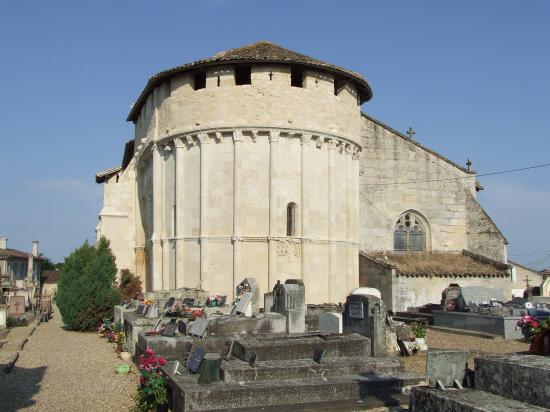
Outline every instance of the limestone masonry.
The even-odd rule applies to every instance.
[[[245,277],[255,277],[262,294],[271,290],[277,280],[302,279],[306,287],[306,303],[344,302],[351,289],[368,284],[359,282],[359,252],[392,251],[407,253],[426,251],[459,252],[466,250],[506,264],[506,240],[477,202],[475,173],[450,161],[361,112],[361,104],[370,100],[373,93],[363,76],[262,41],[159,73],[151,78],[127,118],[135,124],[135,138],[126,144],[122,165],[95,175],[98,182],[104,184],[104,203],[99,216],[97,235],[109,238],[119,269],[127,268],[142,277],[148,290],[169,290],[183,287],[198,288],[233,298],[236,285]],[[499,281],[509,288],[510,278],[505,276]],[[417,184],[394,184],[405,181],[425,181]],[[411,287],[409,300],[415,301],[415,289]],[[367,272],[360,279],[370,278]]]

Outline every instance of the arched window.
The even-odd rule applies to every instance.
[[[295,236],[296,234],[296,204],[292,202],[287,205],[287,236]]]
[[[411,212],[405,212],[398,220],[394,229],[394,251],[419,252],[426,250],[426,231],[422,222],[418,216]]]

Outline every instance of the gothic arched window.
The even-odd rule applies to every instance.
[[[292,202],[287,205],[287,236],[295,236],[296,234],[296,204]]]
[[[418,216],[411,212],[405,212],[398,220],[394,229],[394,251],[419,252],[426,250],[426,231],[422,222]]]

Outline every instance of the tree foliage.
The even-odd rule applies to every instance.
[[[121,272],[120,282],[119,289],[122,299],[127,300],[134,299],[138,294],[142,292],[142,281],[136,276],[128,269],[122,269]]]
[[[114,307],[120,300],[120,296],[115,284],[116,269],[115,258],[110,249],[108,240],[102,237],[96,246],[91,246],[86,242],[65,259],[61,272],[56,299],[64,323],[71,330],[95,330],[104,318],[112,318]]]

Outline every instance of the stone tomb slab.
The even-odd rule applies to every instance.
[[[323,312],[319,314],[319,331],[322,333],[334,333],[336,334],[343,333],[343,325],[342,314],[340,313],[327,312]]]
[[[469,351],[463,350],[429,349],[427,353],[427,374],[431,385],[435,386],[436,381],[439,380],[446,386],[453,386],[454,380],[456,380],[462,385],[466,373]]]
[[[506,354],[502,355],[485,356],[475,359],[475,389],[543,407],[550,407],[550,356],[545,356],[522,354]]]
[[[201,317],[201,318],[196,319],[192,324],[190,328],[190,334],[201,338],[204,336],[209,325],[209,320],[206,318]]]
[[[240,314],[241,314],[247,317],[251,317],[252,315],[252,304],[253,294],[250,292],[245,292],[242,296],[236,307],[235,313]]]
[[[235,340],[233,347],[232,355],[241,360],[248,362],[253,353],[257,354],[259,359],[263,361],[300,359],[313,359],[314,351],[321,347],[326,350],[324,357],[325,359],[342,357],[363,357],[370,356],[370,339],[360,335],[352,333],[344,335],[304,335],[280,336],[267,336],[252,338],[245,338]]]

